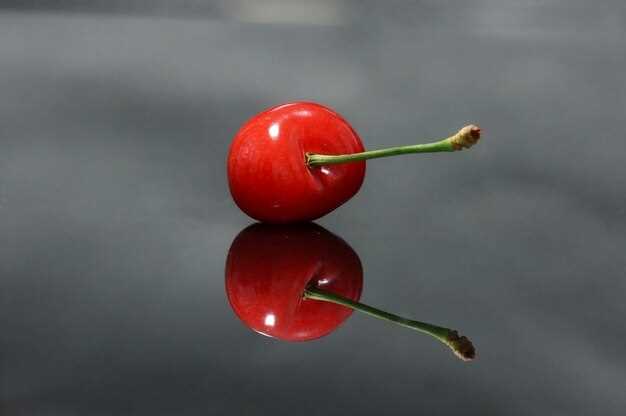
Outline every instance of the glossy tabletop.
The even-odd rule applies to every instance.
[[[622,1],[477,2],[271,1],[136,1],[122,2],[0,2],[0,415],[590,415],[623,415],[625,407],[626,281],[626,8]],[[343,249],[348,255],[354,279],[345,293],[369,304],[403,316],[456,329],[475,343],[477,358],[463,363],[434,339],[358,313],[336,315],[326,336],[305,342],[287,342],[260,335],[247,327],[228,301],[225,270],[227,254],[235,237],[253,221],[238,210],[229,194],[226,173],[227,148],[241,123],[272,105],[303,99],[330,105],[353,125],[368,150],[443,138],[471,122],[483,127],[483,140],[471,150],[454,153],[404,156],[370,161],[361,191],[343,206],[317,221]],[[305,248],[285,246],[288,267],[298,279],[318,266]],[[279,318],[259,309],[253,325],[276,325]]]

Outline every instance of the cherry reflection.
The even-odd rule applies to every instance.
[[[307,223],[287,226],[260,224],[254,224],[243,230],[232,243],[226,265],[226,291],[233,310],[244,323],[256,332],[287,341],[307,341],[324,336],[333,331],[352,314],[352,310],[340,305],[303,298],[307,286],[311,285],[354,301],[359,300],[363,284],[360,258],[346,242],[316,224]]]
[[[291,225],[273,225],[257,223],[246,228],[236,237],[230,248],[226,264],[226,291],[231,307],[242,322],[256,332],[285,341],[308,341],[328,335],[336,329],[356,310],[371,316],[430,335],[446,345],[461,359],[467,361],[474,358],[476,352],[471,342],[453,330],[419,321],[411,320],[368,306],[359,302],[363,284],[363,272],[359,256],[345,241],[314,223]]]

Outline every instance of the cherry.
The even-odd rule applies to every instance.
[[[359,257],[347,243],[318,225],[311,223],[292,225],[269,225],[256,223],[244,229],[234,240],[229,251],[226,266],[226,291],[229,302],[236,315],[252,330],[268,336],[287,341],[308,341],[328,335],[344,322],[355,310],[432,336],[452,349],[457,356],[464,360],[472,360],[475,355],[474,347],[466,337],[460,337],[456,331],[422,322],[403,318],[358,302],[362,291],[363,273]]]
[[[236,204],[249,216],[262,222],[283,223],[306,221],[316,219],[332,211],[347,201],[360,190],[365,174],[365,160],[403,154],[415,153],[446,152],[468,148],[480,139],[480,129],[473,125],[468,125],[452,136],[432,143],[390,148],[381,150],[366,151],[357,133],[343,117],[330,108],[311,102],[293,102],[268,109],[255,116],[244,124],[234,138],[229,151],[227,167],[230,192]]]

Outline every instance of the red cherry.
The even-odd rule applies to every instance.
[[[242,126],[232,142],[228,159],[228,175],[230,190],[235,202],[246,214],[260,221],[282,223],[312,220],[327,214],[351,198],[360,189],[365,173],[365,163],[361,162],[319,167],[311,167],[306,164],[306,153],[349,154],[363,152],[364,148],[358,135],[341,116],[329,108],[311,102],[297,102],[277,106],[258,114]]]
[[[370,151],[365,151],[358,135],[345,119],[330,108],[312,102],[295,102],[271,108],[257,115],[244,124],[236,135],[231,145],[227,163],[229,186],[234,201],[246,214],[260,221],[275,223],[286,223],[314,220],[332,211],[344,203],[360,190],[365,174],[365,160],[375,158],[412,153],[447,152],[468,148],[480,139],[480,129],[473,125],[466,126],[454,135],[437,142]]]
[[[226,266],[226,290],[229,301],[236,314],[245,324],[257,332],[286,341],[306,341],[322,337],[333,331],[352,314],[353,310],[333,303],[305,299],[304,294],[307,287],[312,285],[329,293],[333,293],[354,301],[359,299],[363,285],[361,263],[358,256],[346,242],[316,224],[307,223],[293,226],[273,226],[262,224],[255,224],[243,230],[235,239],[229,251]]]

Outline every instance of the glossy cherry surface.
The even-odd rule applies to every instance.
[[[346,242],[318,225],[311,223],[275,226],[264,224],[254,224],[243,230],[232,243],[226,263],[226,291],[231,307],[239,318],[249,327],[259,333],[287,341],[307,341],[327,335],[334,330],[352,314],[352,309],[336,304],[304,298],[305,289],[310,285],[355,301],[359,300],[363,284],[363,273],[359,257]]]
[[[350,199],[361,187],[365,173],[365,161],[324,166],[309,166],[306,162],[306,153],[336,155],[363,152],[364,148],[358,135],[346,120],[330,108],[312,102],[295,102],[271,108],[257,115],[244,124],[234,138],[229,151],[227,166],[230,191],[235,202],[249,216],[263,222],[286,223],[313,220],[330,212]]]

